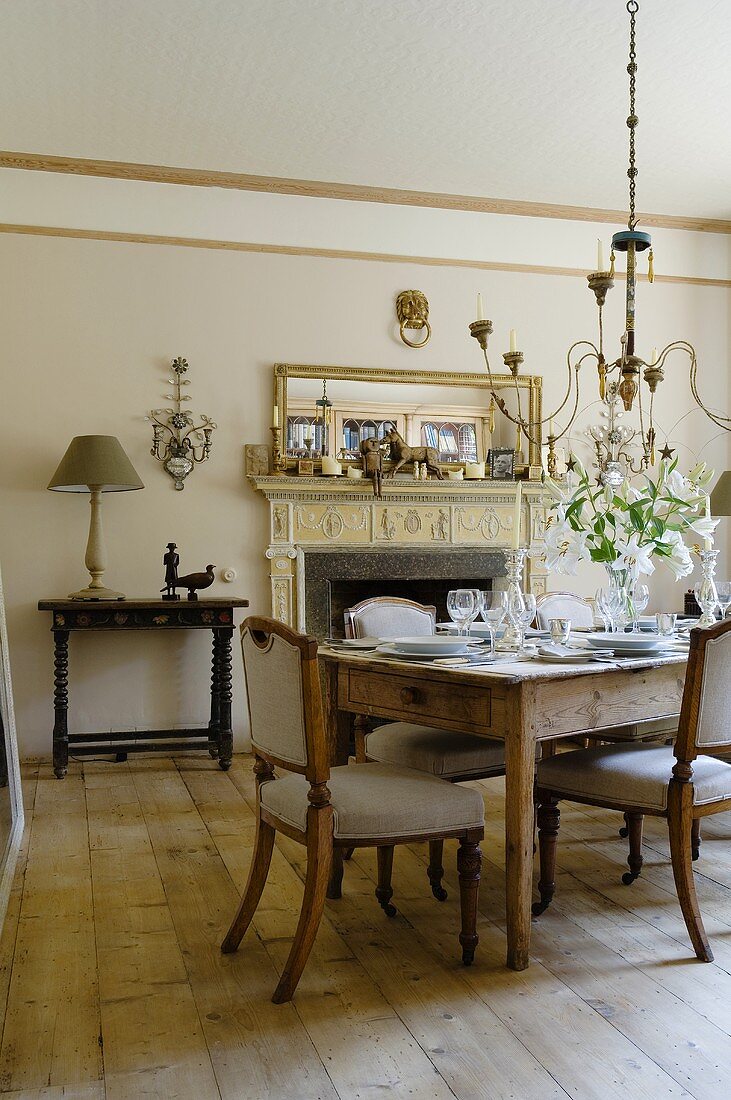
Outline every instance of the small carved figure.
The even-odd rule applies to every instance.
[[[360,450],[362,457],[363,470],[366,477],[371,478],[375,497],[381,499],[381,493],[383,470],[383,458],[379,441],[373,437],[363,440],[360,444]]]
[[[406,464],[412,462],[424,463],[427,474],[432,472],[439,480],[443,480],[443,475],[439,466],[438,452],[436,448],[427,446],[412,447],[408,445],[398,431],[394,428],[384,436],[384,443],[390,444],[390,455],[394,464],[389,474],[391,478]]]
[[[165,600],[175,601],[181,598],[175,591],[178,580],[178,574],[179,556],[176,551],[177,549],[175,542],[171,542],[167,544],[168,549],[163,558],[163,562],[165,567],[165,586],[163,598]]]
[[[204,572],[191,573],[176,580],[172,588],[188,588],[188,593],[187,600],[192,601],[197,600],[197,591],[206,589],[212,584],[215,578],[214,573],[216,566],[209,564]]]

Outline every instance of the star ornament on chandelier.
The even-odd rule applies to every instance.
[[[672,457],[675,452],[674,449],[670,448],[667,442],[666,442],[664,447],[660,451],[660,458],[666,460],[670,461]]]
[[[567,472],[575,472],[577,462],[576,457],[571,453],[566,465]]]

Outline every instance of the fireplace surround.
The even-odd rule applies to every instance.
[[[264,495],[269,505],[270,541],[264,552],[270,564],[271,613],[274,618],[319,637],[342,632],[342,610],[366,596],[397,594],[437,605],[439,617],[444,617],[443,599],[448,587],[501,585],[504,577],[503,549],[511,545],[516,484],[489,480],[458,482],[415,482],[411,477],[385,481],[382,500],[375,500],[369,483],[359,485],[346,478],[250,475],[251,486]],[[546,591],[545,569],[538,559],[542,546],[544,515],[541,484],[528,482],[523,485],[520,542],[531,550],[525,584],[536,594]]]

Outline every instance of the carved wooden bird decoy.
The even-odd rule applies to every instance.
[[[188,588],[187,600],[197,600],[197,590],[203,590],[209,587],[214,582],[214,569],[217,567],[209,563],[206,568],[205,572],[197,572],[178,578],[173,588]],[[160,590],[166,591],[167,587]]]

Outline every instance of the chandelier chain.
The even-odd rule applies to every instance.
[[[638,117],[636,113],[636,74],[637,70],[636,55],[636,14],[639,8],[638,0],[630,0],[626,5],[630,18],[629,62],[627,68],[629,74],[630,112],[627,122],[629,130],[629,166],[627,174],[629,179],[629,213],[628,228],[633,231],[637,223],[635,208],[636,178],[638,173],[636,166],[635,134],[638,123]]]

